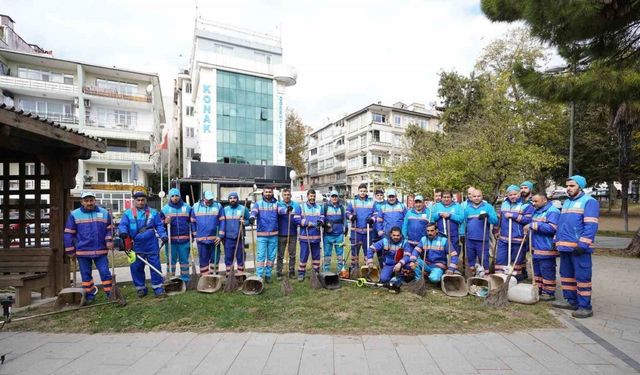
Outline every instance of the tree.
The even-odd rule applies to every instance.
[[[633,158],[631,143],[632,135],[639,125],[639,109],[637,103],[640,97],[640,2],[629,0],[572,1],[537,0],[482,0],[482,11],[493,21],[523,21],[529,26],[533,35],[557,48],[560,54],[572,66],[564,75],[548,76],[532,67],[519,66],[516,70],[518,81],[528,93],[546,99],[560,101],[580,101],[606,105],[610,109],[609,124],[615,131],[618,147],[618,174],[622,187],[622,208],[626,231],[628,227],[628,188],[632,173]]]
[[[293,109],[287,108],[286,115],[286,165],[294,169],[299,175],[303,175],[306,169],[304,163],[303,154],[305,151],[305,140],[306,128],[300,117]]]
[[[548,135],[544,130],[561,128],[563,107],[553,103],[549,105],[522,93],[514,77],[513,67],[520,60],[532,65],[544,57],[542,47],[533,43],[524,30],[515,29],[503,38],[493,42],[484,50],[476,65],[476,70],[467,77],[454,72],[443,72],[440,76],[439,95],[443,104],[441,120],[447,131],[443,134],[433,134],[416,127],[408,128],[406,135],[408,141],[408,161],[398,168],[395,178],[414,191],[428,192],[437,187],[454,187],[463,188],[470,185],[476,186],[495,199],[506,183],[519,183],[523,180],[543,174],[561,161],[547,145],[558,144],[557,131],[550,131]]]

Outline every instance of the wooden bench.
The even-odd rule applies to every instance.
[[[10,286],[16,288],[15,307],[22,307],[31,304],[31,292],[36,291],[41,293],[43,298],[55,296],[51,284],[51,276],[53,273],[54,249],[48,248],[8,248],[0,249],[0,287],[6,287]]]

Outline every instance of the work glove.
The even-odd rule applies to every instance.
[[[128,261],[131,264],[135,262],[137,258],[136,255],[136,253],[132,250],[126,253]]]
[[[253,225],[255,222],[255,217],[250,217],[249,220],[250,225]]]
[[[384,237],[384,231],[378,231],[378,235],[380,238]]]
[[[287,206],[287,210],[286,208],[287,213],[289,213],[293,211],[293,206]]]
[[[374,219],[372,217],[368,217],[366,221],[367,224],[372,225],[374,224]]]
[[[485,212],[483,211],[479,214],[478,218],[481,220],[483,220],[487,218],[488,216],[489,215]]]
[[[333,226],[331,222],[327,222],[324,224],[324,228],[325,232],[331,232],[333,228]]]
[[[119,237],[123,240],[125,240],[130,237],[129,236],[128,233],[124,232],[120,232],[122,233],[119,233]]]
[[[513,215],[514,217],[513,213],[509,212],[507,212],[503,215],[508,219],[513,219]]]
[[[373,267],[373,263],[372,259],[368,259],[367,262],[367,267],[369,271],[370,273]]]
[[[168,242],[168,238],[166,237],[162,237],[161,240],[163,244],[166,244]]]
[[[440,212],[439,215],[440,217],[444,218],[448,218],[452,215],[450,213],[446,212]]]
[[[357,220],[357,214],[356,216],[355,214],[351,216],[350,221],[352,222],[356,222]]]
[[[394,266],[393,271],[395,272],[399,272],[401,270],[402,266],[403,265],[399,262]]]

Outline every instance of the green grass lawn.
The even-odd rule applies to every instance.
[[[497,309],[484,306],[482,299],[476,297],[450,298],[431,285],[428,294],[424,298],[408,292],[393,294],[384,289],[359,288],[351,284],[345,284],[339,290],[311,290],[308,279],[303,284],[293,280],[294,294],[285,297],[280,294],[280,282],[267,285],[263,294],[256,296],[245,296],[241,292],[206,294],[191,291],[161,300],[150,296],[140,299],[135,296],[135,291],[131,284],[123,284],[121,288],[128,301],[128,306],[106,305],[84,310],[20,322],[9,323],[4,329],[19,330],[33,330],[49,332],[87,332],[185,331],[202,332],[229,331],[295,332],[337,334],[418,334],[493,331],[499,332],[560,326],[545,303],[528,306],[511,303],[506,309]],[[50,311],[51,307],[41,307],[23,311],[15,317]],[[100,294],[98,302],[104,301],[104,295]]]
[[[635,235],[635,231],[619,231],[603,230],[599,230],[597,233],[598,236],[617,237],[629,238],[633,238]]]

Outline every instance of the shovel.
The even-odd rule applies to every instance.
[[[72,262],[73,286],[61,290],[58,295],[54,307],[56,310],[60,310],[64,308],[69,308],[83,306],[86,304],[86,293],[84,289],[80,287],[77,287],[76,272],[76,260],[73,256]]]
[[[465,297],[468,293],[466,280],[465,280],[464,276],[458,274],[448,275],[444,274],[441,280],[441,288],[444,293],[449,296],[454,297]],[[446,224],[447,240],[448,247],[447,262],[449,265],[450,261],[451,246],[450,235],[450,228],[448,219],[444,219]]]
[[[171,236],[171,223],[169,223],[167,227],[168,233],[168,243],[167,247],[168,255],[167,260],[168,258],[167,270],[168,280],[164,286],[167,295],[172,295],[184,293],[186,290],[186,285],[184,281],[180,278],[175,276],[175,268],[172,273],[171,269],[172,265],[172,259]]]
[[[242,289],[243,294],[248,295],[254,295],[261,294],[264,288],[263,280],[257,273],[257,267],[256,244],[255,231],[257,227],[252,228],[253,253],[254,271],[255,275],[250,276],[246,278],[242,284]]]
[[[323,288],[332,290],[333,289],[339,289],[341,285],[340,284],[340,278],[338,274],[333,272],[324,272],[324,261],[325,259],[324,255],[321,258],[321,262],[322,262],[320,267],[321,271],[319,275],[320,282]],[[320,232],[321,234],[321,241],[324,246],[323,236],[324,228],[322,228]],[[332,250],[331,255],[335,250],[335,244],[332,243]]]
[[[188,228],[189,234],[189,249],[191,260],[190,259],[191,267],[191,273],[187,287],[188,290],[197,290],[197,287],[200,275],[197,273],[195,263],[195,253],[193,249],[193,241],[191,227],[190,223]],[[187,194],[186,200],[188,205],[190,205],[190,198]]]

